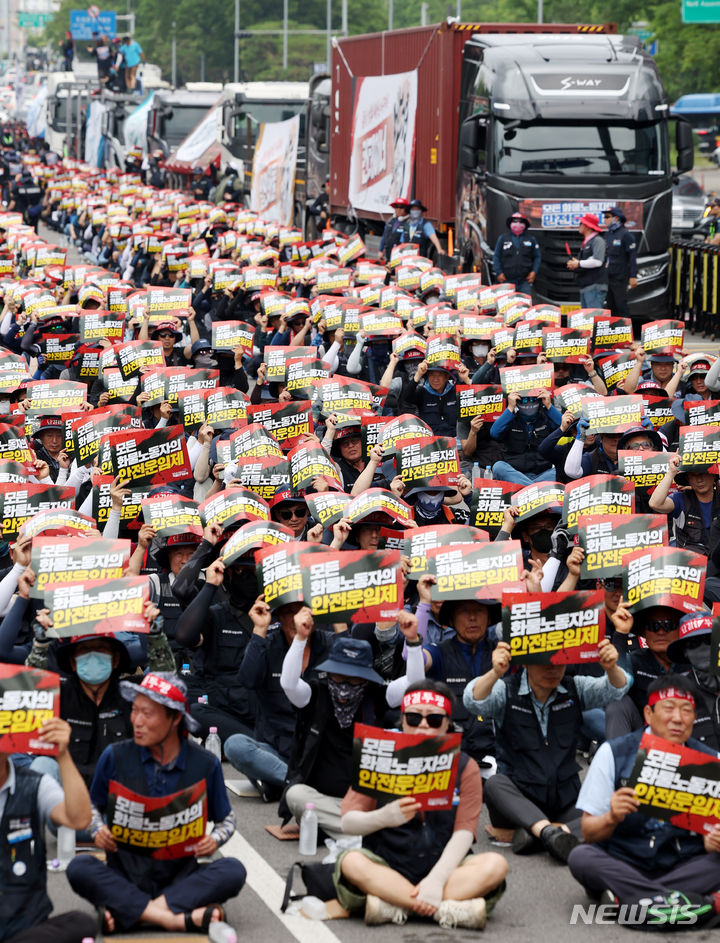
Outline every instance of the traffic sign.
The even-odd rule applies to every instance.
[[[18,12],[18,24],[20,28],[43,28],[53,17],[53,13],[40,13]]]
[[[646,28],[635,27],[631,27],[628,31],[629,34],[637,36],[645,44],[654,34],[653,30]]]
[[[708,23],[716,23],[720,22],[720,0],[683,0],[682,5],[682,19],[684,23],[695,23],[699,24]]]
[[[117,34],[116,11],[100,11],[98,16],[93,18],[87,10],[71,10],[70,15],[70,30],[74,40],[91,40],[94,35],[104,35],[109,39],[114,38]]]

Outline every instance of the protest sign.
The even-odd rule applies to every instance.
[[[255,557],[259,588],[266,602],[273,610],[287,604],[302,601],[302,569],[300,563],[300,556],[307,553],[328,552],[330,548],[322,544],[313,544],[302,541],[292,541],[280,544],[264,546],[255,552]]]
[[[327,483],[329,487],[342,491],[343,487],[337,467],[319,443],[312,442],[308,443],[300,443],[292,448],[288,455],[288,459],[290,470],[291,488],[292,492],[303,491],[311,487],[314,478],[319,477]]]
[[[557,482],[540,482],[523,487],[512,494],[510,501],[512,507],[518,508],[514,519],[516,525],[535,515],[548,512],[561,514],[565,493],[565,486]]]
[[[75,488],[41,483],[28,483],[19,485],[7,484],[0,491],[0,505],[2,516],[2,535],[4,540],[11,540],[17,536],[20,529],[26,521],[39,512],[56,508],[72,509],[75,502]]]
[[[479,415],[484,422],[492,423],[505,409],[505,400],[500,386],[489,384],[483,385],[457,385],[456,390],[458,414],[458,421],[469,421]]]
[[[588,515],[631,515],[635,508],[634,487],[632,483],[618,476],[610,475],[592,475],[569,483],[565,487],[562,519],[569,532],[575,534],[579,520]]]
[[[488,532],[491,537],[495,536],[503,525],[505,509],[511,506],[511,497],[524,486],[518,484],[490,479],[479,478],[475,481],[470,502],[470,517],[469,521],[472,526]]]
[[[426,550],[430,573],[436,577],[436,583],[431,587],[432,600],[459,599],[472,599],[480,601],[495,601],[499,599],[503,591],[521,591],[525,588],[520,578],[524,568],[520,541],[511,540],[499,543],[463,544]]]
[[[238,529],[223,546],[221,550],[220,558],[225,566],[230,566],[238,560],[253,551],[266,546],[276,546],[281,544],[292,543],[295,547],[295,539],[294,534],[288,527],[271,521],[257,520],[245,524]]]
[[[683,321],[666,319],[643,323],[641,331],[641,345],[647,354],[656,353],[671,355],[676,352],[681,353],[683,347],[685,327]]]
[[[246,395],[233,387],[219,387],[209,390],[205,403],[206,413],[205,421],[216,431],[236,427],[238,420],[244,421],[246,419],[249,399]]]
[[[668,466],[668,452],[655,452],[620,450],[618,454],[618,473],[633,483],[637,488],[654,489],[666,474]]]
[[[502,602],[503,640],[509,644],[511,657],[514,662],[522,664],[581,664],[598,660],[598,644],[605,636],[605,617],[604,594],[602,590],[588,591],[533,593],[503,593]]]
[[[431,490],[442,487],[453,488],[460,474],[460,466],[458,452],[454,439],[444,437],[433,436],[402,441],[398,446],[395,459],[398,474],[407,492],[413,490]]]
[[[0,663],[0,751],[4,753],[31,753],[49,756],[58,756],[58,746],[39,739],[39,731],[47,721],[60,715],[60,678],[58,674],[32,667]]]
[[[251,459],[245,459],[239,463],[234,477],[241,486],[250,490],[265,500],[270,501],[281,487],[290,487],[290,478],[288,464],[284,458],[277,458],[273,456],[264,456]]]
[[[353,765],[352,782],[354,791],[374,797],[380,805],[393,798],[412,797],[426,810],[451,809],[458,771],[460,745],[462,737],[460,733],[437,735],[408,734],[355,723],[353,733]],[[424,692],[417,691],[419,705]]]
[[[583,363],[590,353],[591,339],[591,332],[569,328],[553,327],[543,329],[542,347],[546,357],[550,362],[569,363]]]
[[[630,318],[599,315],[594,318],[592,344],[595,354],[603,350],[613,350],[619,348],[629,348],[633,342],[633,331],[632,322]]]
[[[668,546],[667,516],[656,514],[631,514],[612,518],[604,514],[583,516],[578,523],[578,544],[586,552],[581,567],[581,579],[614,577],[622,573],[626,557],[640,548]]]
[[[309,400],[301,400],[287,403],[271,403],[252,406],[247,407],[247,418],[250,423],[256,423],[264,427],[282,447],[291,448],[302,435],[312,434],[313,428],[311,404]]]
[[[685,416],[685,426],[704,426],[711,425],[716,426],[720,425],[720,400],[703,400],[699,401],[685,400],[683,404]]]
[[[399,551],[330,551],[323,555],[309,554],[300,556],[300,563],[303,573],[303,599],[311,609],[316,622],[331,623],[345,620],[357,623],[372,623],[395,618],[397,611],[403,607],[403,585]]]
[[[139,377],[142,371],[157,367],[165,366],[165,359],[162,346],[159,341],[132,341],[115,346],[114,350],[118,366],[125,381],[133,376]]]
[[[106,339],[112,342],[121,341],[124,335],[125,325],[125,318],[122,314],[100,309],[82,311],[79,317],[80,333],[80,338],[84,343],[97,342],[102,339]]]
[[[390,491],[379,487],[370,488],[353,498],[344,511],[344,516],[351,525],[360,524],[369,517],[376,523],[379,519],[388,518],[393,522],[403,527],[410,527],[414,519],[412,508]]]
[[[205,779],[169,795],[153,796],[137,793],[115,780],[110,780],[106,813],[107,823],[113,838],[120,848],[138,855],[144,855],[159,860],[171,860],[193,857],[196,847],[207,831],[207,798]]]
[[[516,393],[520,396],[535,395],[535,391],[552,391],[554,383],[554,365],[550,363],[499,368],[502,391],[506,396],[512,393]]]
[[[114,579],[59,585],[45,591],[44,602],[52,614],[53,626],[46,631],[50,638],[60,638],[90,634],[100,635],[121,632],[133,632],[148,633],[149,625],[144,614],[150,592],[148,576],[133,576]]]
[[[640,426],[644,415],[644,402],[642,397],[638,395],[624,395],[608,397],[585,397],[581,399],[582,418],[586,419],[589,423],[587,434],[620,434],[634,427]]]
[[[720,823],[720,761],[716,757],[667,740],[645,731],[642,736],[635,761],[627,785],[633,789],[639,802],[638,812],[667,822],[678,827],[704,835]]]
[[[720,427],[712,425],[710,426],[683,426],[679,429],[678,450],[681,460],[680,471],[700,473],[717,471],[720,464]]]
[[[141,504],[144,522],[154,529],[158,538],[166,537],[177,534],[193,534],[202,537],[203,531],[202,520],[197,503],[191,499],[176,495],[168,496],[159,495],[144,499]]]
[[[27,383],[27,391],[30,402],[28,415],[58,415],[64,411],[77,409],[83,405],[88,396],[88,389],[85,383],[66,380],[40,380]]]
[[[462,544],[470,544],[489,541],[489,534],[474,527],[453,524],[418,527],[409,530],[402,541],[403,554],[410,559],[410,567],[406,574],[409,579],[416,579],[431,571],[427,556],[427,551],[439,547],[447,547]]]
[[[105,433],[101,439],[101,457],[103,473],[118,476],[124,481],[133,485],[154,485],[185,480],[192,475],[182,425],[149,429],[134,429],[130,431],[116,431]],[[106,465],[102,447],[106,441],[109,455]]]
[[[313,520],[323,525],[324,528],[330,527],[344,516],[345,509],[352,499],[349,495],[342,492],[331,491],[306,495],[306,501]]]
[[[100,580],[116,579],[122,577],[130,561],[131,548],[129,540],[107,539],[100,537],[90,538],[86,535],[72,536],[38,536],[32,542],[31,567],[37,576],[30,590],[30,598],[43,599],[47,590],[58,586],[81,582],[85,583]]]
[[[685,612],[697,611],[702,605],[707,559],[704,555],[688,550],[664,547],[656,547],[637,551],[625,557],[623,573],[623,599],[634,614],[651,607],[666,606]]]
[[[265,521],[269,520],[270,513],[268,504],[253,491],[240,487],[229,487],[218,494],[212,496],[200,504],[198,509],[204,526],[218,524],[224,530],[241,522],[258,520]]]

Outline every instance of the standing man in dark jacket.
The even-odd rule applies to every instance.
[[[712,898],[720,884],[720,827],[714,826],[703,836],[639,812],[639,801],[634,789],[625,784],[632,771],[643,729],[603,743],[594,758],[578,799],[578,808],[582,810],[582,830],[585,843],[572,850],[568,863],[573,875],[593,898],[603,894],[602,901],[636,906],[651,902],[644,912],[651,929],[671,929],[672,925],[696,928],[714,919],[718,908]],[[651,733],[668,741],[714,756],[714,751],[690,737],[696,715],[696,699],[693,686],[687,677],[669,675],[659,679],[650,686],[648,704],[644,709],[644,720]]]
[[[405,198],[399,197],[390,204],[395,212],[395,214],[385,225],[378,249],[379,253],[385,257],[386,262],[390,261],[392,250],[394,246],[402,241],[401,236],[403,224],[408,220],[409,206],[409,201]]]
[[[495,245],[493,267],[497,283],[512,282],[518,292],[530,294],[541,263],[541,253],[536,238],[528,232],[530,225],[529,220],[517,211],[507,218],[508,231],[499,237]]]
[[[578,227],[583,240],[579,256],[570,258],[567,263],[567,268],[576,273],[576,279],[580,294],[580,303],[582,308],[604,308],[608,285],[607,252],[605,237],[595,215],[587,213],[581,217]]]
[[[608,269],[607,305],[614,316],[628,316],[628,306],[627,295],[628,287],[633,290],[637,285],[637,250],[636,239],[625,227],[626,217],[617,206],[604,211],[604,220],[607,227],[606,238]]]

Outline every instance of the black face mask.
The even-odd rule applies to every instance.
[[[533,548],[539,553],[549,553],[552,549],[552,532],[546,529],[542,529],[528,538]]]
[[[240,609],[247,613],[260,593],[255,572],[248,568],[239,573],[232,571],[225,576],[226,587],[230,597],[230,602],[233,608]]]
[[[219,366],[218,361],[210,354],[197,354],[194,359],[194,366],[197,368],[210,369],[214,369]]]

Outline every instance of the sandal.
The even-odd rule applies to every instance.
[[[212,922],[213,911],[219,911],[219,921],[225,921],[225,912],[222,906],[217,904],[210,904],[205,908],[200,925],[195,924],[192,919],[192,911],[184,914],[186,932],[202,930],[206,934]]]

